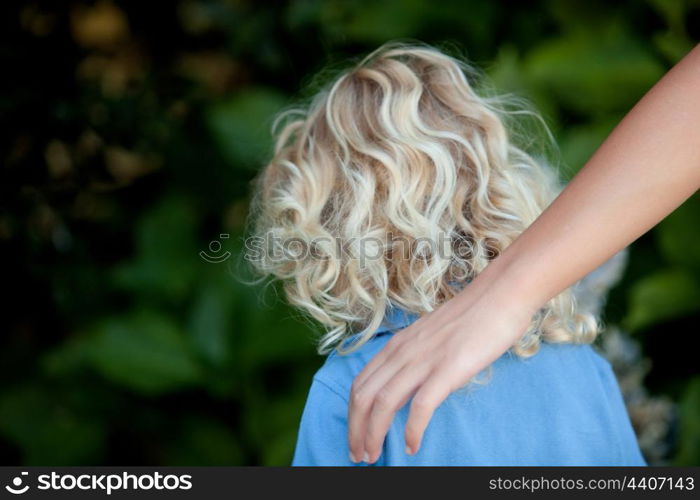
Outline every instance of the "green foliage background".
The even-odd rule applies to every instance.
[[[0,359],[0,457],[5,464],[289,464],[310,377],[322,361],[314,352],[314,328],[278,300],[274,289],[247,286],[241,252],[250,181],[267,156],[271,114],[297,97],[315,72],[364,53],[389,39],[410,38],[456,46],[491,77],[496,88],[528,97],[543,113],[561,147],[562,176],[571,178],[630,107],[699,40],[700,8],[699,1],[549,1],[499,2],[484,0],[289,1],[273,2],[206,0],[147,2],[101,0],[5,2],[2,6],[2,56],[0,234],[3,298]],[[700,465],[700,373],[696,350],[689,347],[700,319],[700,202],[696,195],[652,231],[633,244],[628,272],[611,294],[604,319],[632,332],[654,364],[645,382],[651,393],[671,396],[681,411],[671,463]],[[197,253],[218,251],[214,239],[233,255],[220,264],[207,263]]]

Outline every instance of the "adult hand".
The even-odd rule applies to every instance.
[[[354,380],[350,397],[349,418],[349,442],[352,461],[372,463],[379,458],[384,440],[395,414],[413,396],[405,432],[406,450],[410,455],[418,451],[423,434],[434,411],[450,393],[462,386],[500,356],[526,332],[535,310],[528,302],[518,299],[512,290],[503,292],[485,282],[490,277],[480,275],[451,300],[394,335],[381,352],[374,357]]]

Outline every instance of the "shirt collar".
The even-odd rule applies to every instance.
[[[419,315],[415,313],[409,312],[397,306],[390,305],[386,310],[383,322],[382,323],[376,333],[378,334],[403,329],[419,318]]]
[[[419,314],[407,311],[400,307],[393,304],[389,303],[385,311],[384,319],[377,330],[372,335],[377,336],[389,333],[393,333],[407,327],[419,318]],[[353,335],[346,340],[342,345],[346,345],[359,337],[361,332]],[[465,285],[471,282],[471,278],[464,283],[453,282],[452,285],[460,289]]]
[[[402,329],[408,326],[420,317],[420,314],[409,312],[401,308],[390,303],[387,308],[385,314],[384,319],[378,330],[376,332],[377,334],[390,332]],[[473,280],[468,279],[463,282],[453,281],[449,283],[459,291]]]
[[[383,320],[379,327],[371,336],[375,337],[395,332],[408,326],[420,316],[417,314],[408,312],[403,309],[393,305],[389,305],[386,310]],[[341,344],[343,348],[349,347],[356,342],[361,336],[363,332],[358,332],[345,339]]]

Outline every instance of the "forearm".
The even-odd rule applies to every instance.
[[[528,229],[482,272],[475,282],[499,295],[506,294],[535,310],[650,229],[693,194],[700,186],[700,45],[695,48],[657,83],[628,114],[558,197]]]

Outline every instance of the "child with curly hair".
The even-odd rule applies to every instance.
[[[523,114],[538,116],[510,97],[475,91],[477,72],[465,62],[427,45],[391,43],[383,46],[337,77],[302,109],[289,110],[280,115],[275,154],[258,179],[253,213],[255,234],[264,244],[254,263],[265,274],[282,280],[288,300],[326,328],[318,349],[328,357],[313,379],[301,421],[293,465],[568,465],[645,465],[611,366],[591,345],[602,328],[598,316],[578,303],[572,286],[560,293],[524,321],[527,330],[502,356],[437,407],[417,453],[407,453],[404,432],[410,409],[405,399],[390,424],[379,456],[351,456],[348,440],[348,407],[353,381],[372,359],[406,327],[454,297],[529,226],[562,190],[555,169],[526,147],[527,132],[519,131],[513,118]],[[369,375],[366,384],[388,384]]]

